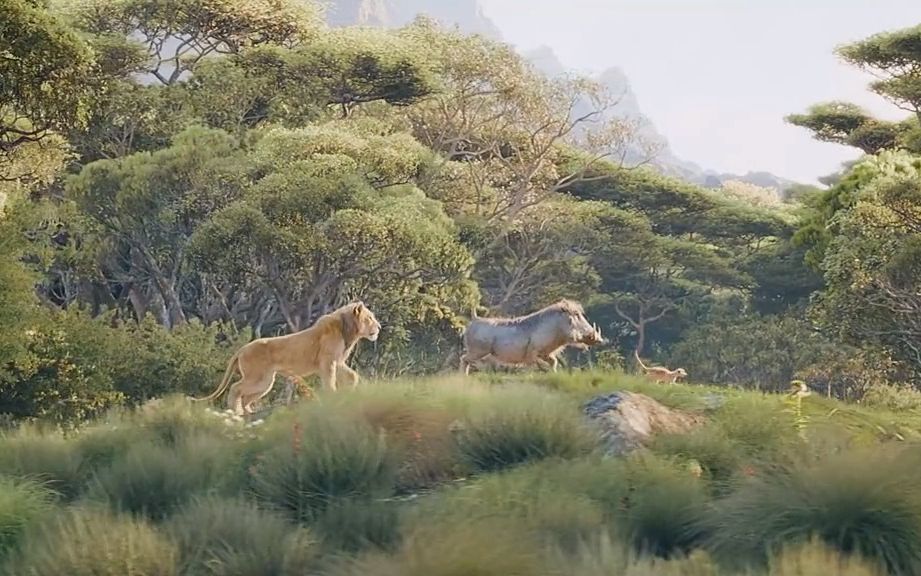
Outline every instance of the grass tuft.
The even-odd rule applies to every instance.
[[[256,455],[254,464],[250,468],[250,485],[257,498],[265,504],[283,511],[297,521],[309,522],[315,519],[332,503],[345,498],[380,497],[392,495],[397,468],[396,458],[388,448],[385,436],[374,431],[360,422],[339,417],[314,414],[314,418],[293,421],[286,437],[273,434],[267,450]]]
[[[239,500],[208,498],[195,500],[171,517],[164,528],[178,545],[181,573],[185,576],[284,576],[288,574],[303,573],[313,561],[316,554],[315,541],[306,529],[294,526],[284,517],[258,508],[252,504]]]
[[[101,510],[77,507],[70,509],[53,518],[34,531],[30,531],[18,554],[12,560],[6,573],[39,576],[122,576],[134,574],[148,576],[176,576],[178,572],[176,548],[167,537],[159,533],[143,521]]]

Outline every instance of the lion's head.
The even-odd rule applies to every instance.
[[[377,340],[381,329],[381,325],[372,311],[362,302],[357,302],[353,309],[352,313],[355,321],[356,333],[359,338],[364,338],[372,342]]]

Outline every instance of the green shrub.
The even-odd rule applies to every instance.
[[[598,438],[584,421],[576,408],[569,400],[562,396],[531,392],[527,393],[496,391],[484,406],[477,406],[466,422],[459,438],[461,450],[474,468],[485,473],[546,458],[575,458],[590,453],[597,445]]]
[[[73,445],[61,434],[50,432],[45,433],[29,428],[24,428],[0,438],[0,468],[6,476],[39,482],[65,499],[73,499],[85,489],[87,477],[84,462],[79,452],[73,449]]]
[[[74,307],[63,311],[41,315],[35,326],[28,334],[24,353],[0,375],[0,404],[5,412],[18,419],[39,418],[65,425],[70,425],[100,414],[121,402],[122,397],[115,388],[106,363],[107,353],[118,344],[112,340],[104,322],[90,317],[89,313]]]
[[[182,396],[173,395],[160,399],[150,401],[136,408],[127,418],[127,423],[149,433],[157,440],[169,446],[174,446],[182,442],[185,438],[207,435],[217,437],[226,437],[227,427],[223,418],[216,414],[208,411],[200,404],[194,404],[188,399]]]
[[[249,339],[247,334],[220,343],[220,328],[216,326],[204,326],[196,320],[170,330],[157,323],[153,317],[149,315],[139,323],[129,322],[110,330],[119,341],[119,345],[111,349],[107,360],[114,386],[132,404],[138,404],[176,392],[196,396],[211,390],[225,370],[227,361],[238,345]]]
[[[287,574],[303,574],[316,555],[314,541],[306,529],[292,526],[286,518],[260,509],[249,503],[241,501],[209,498],[192,502],[170,518],[164,528],[178,545],[181,571],[184,576],[283,576]]]
[[[914,573],[921,569],[921,494],[917,471],[919,460],[917,450],[874,447],[833,455],[821,461],[784,466],[748,480],[729,496],[719,501],[702,522],[709,548],[725,563],[766,564],[769,551],[778,551],[783,545],[804,543],[813,535],[845,554],[856,553],[870,560],[884,563],[892,573]]]
[[[156,576],[174,576],[178,575],[176,547],[167,538],[142,521],[93,509],[73,508],[63,512],[34,531],[29,532],[18,553],[13,557],[6,573],[34,576],[118,576],[133,575]]]
[[[255,461],[250,468],[250,485],[255,495],[265,504],[282,510],[298,521],[311,521],[334,501],[344,498],[354,498],[388,496],[393,493],[397,464],[394,454],[388,450],[385,437],[362,423],[333,415],[325,416],[315,414],[313,418],[292,422],[286,436],[281,436],[277,427],[265,439],[271,447],[255,456]]]
[[[94,480],[88,496],[95,500],[108,502],[114,509],[144,515],[153,519],[163,519],[194,496],[209,492],[214,493],[231,489],[226,484],[236,478],[232,471],[235,467],[234,455],[228,450],[225,442],[210,437],[188,437],[176,447],[152,444],[135,445],[122,456],[115,459],[110,467],[101,471]]]
[[[614,574],[626,576],[717,576],[719,572],[705,552],[697,551],[688,557],[665,560],[659,558],[638,556],[628,544],[611,537],[605,532],[597,537],[583,543],[578,552],[572,555],[559,555],[555,563],[559,568],[559,573],[574,576],[610,576]]]
[[[53,507],[53,495],[38,484],[29,481],[15,480],[0,477],[0,558],[3,558],[8,551],[15,546],[23,532],[27,527],[47,513]]]
[[[392,550],[399,546],[401,534],[401,524],[400,511],[395,503],[348,499],[340,501],[328,507],[318,519],[315,526],[325,545],[331,549],[351,553],[356,553],[369,549]]]

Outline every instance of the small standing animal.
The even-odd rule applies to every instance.
[[[324,387],[336,391],[337,379],[342,376],[356,386],[359,379],[358,374],[345,364],[360,339],[377,340],[381,327],[373,312],[361,301],[348,304],[321,317],[310,328],[285,336],[259,338],[241,347],[231,358],[221,381],[213,394],[195,401],[214,400],[226,390],[235,371],[239,370],[241,378],[229,387],[227,406],[238,415],[253,412],[252,406],[272,390],[276,373],[301,381],[312,374],[319,374]]]
[[[634,350],[634,355],[645,376],[653,381],[660,382],[674,383],[678,380],[687,377],[687,373],[684,368],[679,368],[675,370],[671,370],[667,368],[659,366],[645,366],[639,356],[638,351]]]
[[[592,345],[605,342],[597,326],[589,323],[580,304],[570,300],[562,300],[526,316],[511,318],[479,318],[475,314],[463,334],[464,352],[461,357],[460,369],[468,375],[471,366],[482,361],[516,365],[537,365],[543,369],[557,370],[559,354],[569,345],[585,349]]]

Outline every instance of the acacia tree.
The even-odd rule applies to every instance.
[[[86,77],[92,65],[91,51],[75,32],[38,0],[9,0],[0,4],[0,38],[4,39],[0,47],[0,180],[19,180],[28,175],[15,167],[22,159],[13,157],[21,146],[38,143],[52,130],[62,130],[82,122],[86,109],[87,98]],[[33,151],[40,148],[32,145]]]
[[[636,133],[628,123],[618,120],[604,121],[604,112],[617,103],[597,85],[584,79],[548,79],[535,72],[509,47],[480,37],[467,37],[454,32],[442,31],[426,20],[419,20],[402,30],[403,36],[413,42],[435,66],[440,88],[434,95],[406,111],[416,139],[442,155],[446,169],[462,173],[469,192],[459,210],[497,224],[514,221],[523,211],[542,202],[570,186],[602,159],[623,156]],[[567,154],[566,145],[580,144],[582,153]],[[575,117],[573,111],[584,106],[586,100],[594,105]]]
[[[872,74],[879,79],[869,85],[872,90],[901,108],[914,114],[913,118],[900,122],[891,122],[875,119],[858,106],[844,102],[833,102],[815,105],[805,114],[790,115],[787,119],[790,123],[811,130],[817,139],[856,147],[871,155],[883,150],[900,148],[921,151],[921,46],[921,25],[909,28],[875,35],[864,40],[842,46],[836,52],[846,62]]]
[[[315,3],[286,0],[126,0],[118,2],[99,0],[78,6],[73,16],[83,30],[100,38],[97,47],[109,61],[118,61],[133,46],[142,48],[145,58],[141,61],[133,54],[130,59],[135,63],[137,72],[148,75],[163,85],[174,85],[206,58],[216,54],[236,54],[249,47],[267,44],[294,45],[311,37],[319,27],[319,13]]]

